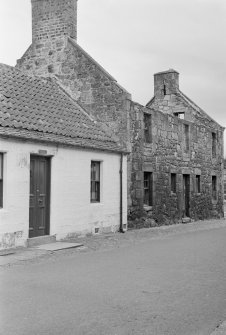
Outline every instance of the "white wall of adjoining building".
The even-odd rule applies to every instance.
[[[0,249],[15,246],[26,245],[29,232],[29,204],[30,182],[30,154],[38,154],[41,149],[47,151],[46,155],[51,157],[50,223],[50,235],[56,234],[57,239],[62,239],[69,236],[73,236],[90,233],[95,233],[95,228],[99,228],[99,232],[115,231],[119,229],[120,219],[120,154],[97,151],[85,150],[54,145],[48,145],[29,142],[28,141],[12,140],[0,138],[0,152],[4,152],[3,204],[3,208],[0,209]],[[101,162],[101,198],[100,203],[90,203],[90,166],[92,160]],[[124,155],[123,166],[123,224],[127,224],[127,159]]]

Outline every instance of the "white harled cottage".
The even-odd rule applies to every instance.
[[[118,142],[109,135],[61,88],[56,79],[46,79],[28,76],[18,69],[0,63],[0,249],[27,245],[28,239],[43,236],[54,235],[58,239],[90,233],[108,232],[126,229],[127,221],[127,193],[126,178],[127,165],[126,152],[119,146]]]

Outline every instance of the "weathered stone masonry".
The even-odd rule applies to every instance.
[[[189,216],[192,220],[223,216],[222,177],[223,129],[203,111],[179,90],[179,73],[173,70],[155,74],[154,78],[155,86],[154,96],[145,107],[131,101],[131,95],[104,69],[77,44],[77,0],[32,0],[33,33],[32,44],[16,65],[32,75],[49,76],[55,76],[67,92],[85,108],[87,112],[105,127],[113,136],[117,136],[127,150],[131,152],[128,159],[128,211],[132,226],[143,226],[169,224],[181,221],[183,217],[188,216],[185,212],[183,175],[189,176],[190,185],[189,194]],[[152,206],[144,206],[144,172],[151,172],[152,182]],[[145,139],[144,118],[146,114],[151,116],[151,123],[150,127],[151,139],[150,143],[146,143]],[[171,174],[176,174],[176,192],[171,192]],[[217,187],[215,200],[212,195],[213,176],[216,176]],[[216,155],[212,156],[214,138],[216,146]],[[197,179],[201,188],[197,193]]]
[[[212,158],[211,136],[213,131],[216,131],[216,126],[210,122],[208,127],[199,122],[190,122],[171,115],[160,112],[153,109],[145,108],[138,104],[131,103],[131,141],[132,145],[131,164],[132,168],[131,175],[131,179],[129,192],[131,196],[129,215],[132,226],[141,224],[146,226],[155,225],[170,224],[180,222],[185,215],[184,211],[183,190],[183,174],[190,174],[190,218],[197,220],[223,216],[222,200],[222,185],[221,168],[222,160],[220,144],[222,140],[222,131],[218,130],[217,134],[219,139],[218,154],[216,159]],[[152,207],[148,209],[143,202],[144,192],[143,188],[144,182],[144,172],[152,172],[153,176],[153,203]],[[144,143],[144,113],[152,115],[152,139],[151,143]],[[190,128],[189,148],[189,152],[185,152],[183,137],[184,135],[183,128],[184,124],[188,124]],[[213,201],[212,194],[212,175],[217,175],[217,199]],[[171,173],[176,174],[176,192],[172,194],[170,185]],[[200,194],[196,190],[196,176],[200,176]],[[140,221],[140,216],[144,218],[143,222]]]
[[[223,152],[223,128],[219,125],[179,90],[179,73],[173,70],[159,73],[154,75],[154,98],[147,104],[147,108],[137,104],[131,103],[131,140],[132,146],[131,163],[132,167],[130,189],[131,199],[130,218],[134,219],[141,216],[145,216],[145,212],[159,224],[166,224],[180,222],[184,217],[188,216],[185,212],[183,175],[188,175],[190,183],[189,202],[189,217],[196,220],[223,216],[222,180]],[[145,171],[152,172],[152,192],[153,202],[152,207],[147,213],[147,208],[143,202],[144,198],[143,181]],[[144,139],[144,114],[151,115],[151,143],[146,143]],[[176,192],[171,191],[171,174],[176,174]],[[216,193],[213,198],[213,176],[216,176]],[[157,224],[152,220],[146,220],[146,224]],[[197,191],[196,182],[200,183],[200,190]],[[213,145],[213,137],[216,141]]]

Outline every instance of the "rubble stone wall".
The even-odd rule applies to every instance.
[[[216,128],[215,122],[205,120],[205,125],[198,115],[195,121],[182,120],[172,115],[167,114],[132,103],[131,106],[131,136],[132,152],[130,156],[131,176],[129,187],[129,193],[131,197],[129,204],[129,214],[130,226],[143,225],[157,225],[170,224],[180,222],[185,215],[184,205],[183,174],[190,174],[190,218],[195,220],[219,217],[223,217],[222,176],[222,153],[223,133],[221,127]],[[144,190],[144,171],[152,172],[153,176],[153,206],[146,211],[143,204]],[[152,139],[151,143],[145,143],[144,138],[144,113],[152,114]],[[184,133],[183,129],[185,123],[189,126],[189,148],[188,153],[185,149]],[[212,158],[212,134],[213,130],[217,135],[217,149],[216,158]],[[217,196],[215,201],[212,196],[212,175],[217,176]],[[176,173],[176,193],[171,193],[171,173]],[[196,186],[196,175],[200,175],[201,188],[200,193],[197,193]],[[144,216],[143,223],[135,218]]]

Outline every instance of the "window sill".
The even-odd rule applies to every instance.
[[[144,205],[143,208],[146,212],[152,211],[153,207],[154,206],[150,206]]]
[[[144,142],[144,147],[148,148],[152,148],[153,143],[151,142]]]

